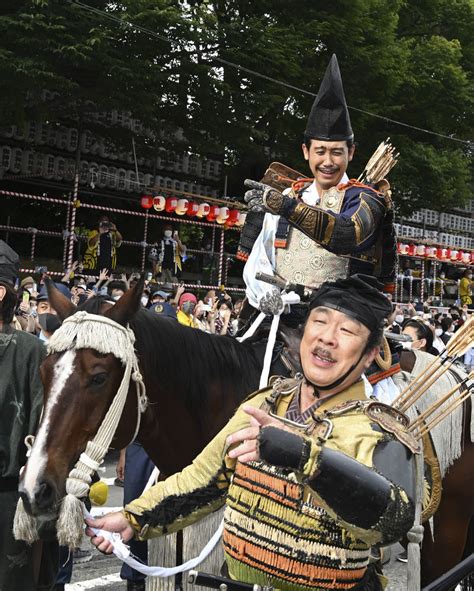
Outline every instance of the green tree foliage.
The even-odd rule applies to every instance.
[[[154,154],[160,145],[225,156],[232,194],[243,194],[242,179],[261,175],[270,161],[278,159],[307,173],[299,145],[312,102],[331,53],[338,54],[358,147],[351,174],[357,176],[379,141],[390,135],[401,154],[399,164],[390,176],[401,214],[422,206],[441,208],[465,201],[470,195],[471,174],[469,145],[394,124],[390,119],[468,141],[473,135],[474,4],[472,0],[335,0],[331,2],[300,0],[212,0],[123,0],[111,3],[106,0],[87,0],[88,5],[107,14],[91,13],[66,0],[4,0],[0,9],[0,77],[9,83],[0,97],[0,113],[5,124],[20,123],[33,117],[88,129],[129,150],[132,131],[110,125],[101,114],[113,109],[125,110],[143,122],[144,131],[135,133],[139,156]],[[185,137],[179,146],[170,131],[181,126]],[[43,101],[43,89],[58,93],[48,101]],[[111,20],[105,15],[133,23],[134,27]],[[251,73],[252,69],[266,76],[266,80]],[[286,87],[269,79],[285,81]],[[157,33],[151,36],[142,27]]]

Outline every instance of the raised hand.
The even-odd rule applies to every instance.
[[[101,270],[99,274],[99,281],[105,281],[109,276],[109,270],[105,268]]]
[[[285,430],[292,431],[283,422],[273,417],[261,409],[247,405],[243,409],[250,417],[250,426],[242,429],[228,436],[226,441],[227,445],[237,445],[228,452],[229,457],[237,459],[243,463],[253,461],[259,460],[258,438],[261,427],[268,426],[273,426]]]
[[[264,192],[270,188],[268,185],[249,179],[244,180],[244,185],[250,189],[244,195],[244,199],[248,206],[249,211],[254,212],[265,212],[266,210],[264,203]]]

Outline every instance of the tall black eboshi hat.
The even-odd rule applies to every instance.
[[[341,75],[336,55],[333,53],[327,68],[319,90],[310,112],[305,132],[305,136],[311,138],[332,141],[353,140],[354,136],[352,129],[344,92]]]

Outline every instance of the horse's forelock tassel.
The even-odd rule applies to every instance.
[[[13,524],[13,535],[16,540],[21,540],[29,544],[32,544],[39,539],[37,528],[36,519],[31,515],[26,512],[22,498],[21,497],[18,501]]]
[[[82,502],[78,498],[71,494],[67,494],[62,501],[61,507],[57,523],[57,538],[60,545],[69,547],[71,550],[80,547],[83,535],[84,517]]]

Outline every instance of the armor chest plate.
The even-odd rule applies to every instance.
[[[349,263],[349,259],[341,257],[330,252],[315,242],[295,228],[291,228],[288,239],[288,245],[286,249],[276,248],[276,271],[289,282],[305,285],[312,288],[316,288],[326,281],[334,281],[339,278],[347,278]],[[342,207],[345,192],[334,187],[327,191],[324,190],[319,207],[325,210],[330,210],[335,213],[339,213]]]

